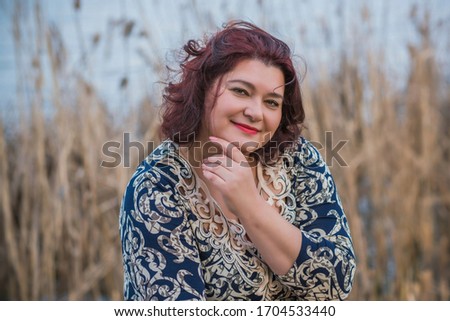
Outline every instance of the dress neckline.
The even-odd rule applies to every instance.
[[[285,199],[289,190],[287,174],[282,165],[281,159],[280,161],[271,166],[263,166],[259,161],[256,166],[256,171],[257,189],[259,193],[269,205],[276,206],[280,214],[283,215],[286,209],[286,204]],[[187,158],[181,150],[181,146],[175,142],[171,141],[176,147],[176,153],[185,167],[187,168],[190,175],[194,178],[195,184],[195,188],[198,192],[200,189],[204,192],[196,194],[198,195],[206,194],[206,199],[204,198],[200,200],[204,203],[211,202],[226,222],[243,227],[243,226],[238,219],[231,218],[226,216],[219,203],[213,196],[206,182],[200,177]],[[273,190],[277,188],[277,192]],[[271,184],[273,188],[270,187]]]

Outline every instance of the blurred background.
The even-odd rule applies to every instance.
[[[334,175],[351,228],[358,264],[351,300],[450,300],[450,128],[450,2],[446,0],[348,0],[340,1],[310,0],[173,0],[116,0],[112,1],[2,0],[0,4],[0,262],[0,300],[122,300],[123,275],[118,224],[119,208],[124,188],[139,162],[159,143],[158,131],[162,84],[167,77],[166,66],[173,66],[177,52],[186,41],[215,31],[230,19],[242,19],[254,22],[283,40],[293,49],[302,81],[307,118],[304,136],[316,143]]]

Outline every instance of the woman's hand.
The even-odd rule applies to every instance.
[[[302,240],[302,234],[300,230],[282,217],[276,208],[271,206],[259,195],[252,170],[246,158],[238,148],[227,141],[216,137],[210,137],[210,141],[221,146],[222,154],[208,157],[202,165],[204,177],[209,181],[219,190],[228,209],[239,218],[251,240],[273,272],[280,275],[287,273],[292,266],[300,251]]]
[[[229,211],[240,217],[246,213],[246,207],[250,204],[255,204],[255,201],[262,200],[257,189],[252,169],[246,158],[238,147],[223,139],[215,137],[209,137],[212,143],[219,145],[222,154],[211,156],[205,159],[202,165],[203,174],[206,179],[214,185],[221,194],[226,205]]]

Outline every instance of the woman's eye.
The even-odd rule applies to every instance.
[[[277,101],[273,100],[267,100],[266,102],[270,107],[275,108],[279,107],[280,104]]]
[[[244,95],[248,96],[248,92],[244,89],[240,88],[232,88],[232,91],[240,95]]]

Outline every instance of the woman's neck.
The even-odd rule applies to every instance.
[[[203,160],[211,156],[223,153],[219,148],[210,141],[202,142],[197,141],[190,145],[189,144],[179,145],[179,150],[183,157],[188,161],[191,166],[197,173],[201,173],[201,167]],[[249,166],[251,169],[256,182],[256,167],[258,163],[257,159],[251,155],[244,155],[247,160],[247,164],[243,164],[240,166]]]

